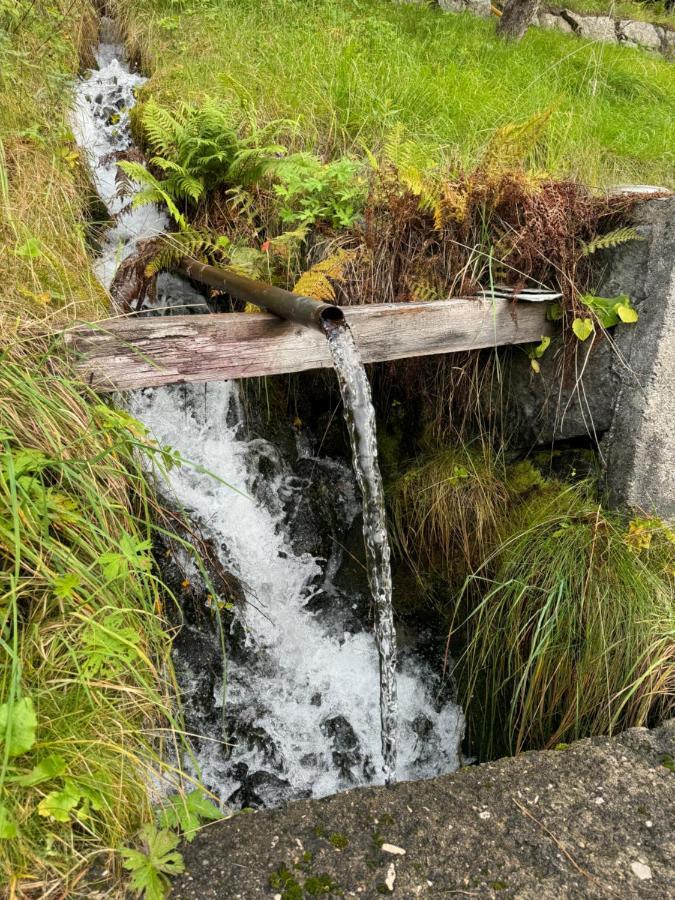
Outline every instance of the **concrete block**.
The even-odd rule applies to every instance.
[[[609,296],[627,293],[640,314],[637,324],[616,326],[607,338],[597,334],[578,346],[575,364],[563,374],[562,341],[556,338],[541,361],[541,375],[534,374],[524,353],[512,350],[505,369],[512,445],[524,448],[588,436],[599,443],[605,469],[608,494],[612,503],[647,510],[668,518],[675,517],[675,197],[646,199],[636,207],[633,221],[643,239],[598,254],[598,295]]]

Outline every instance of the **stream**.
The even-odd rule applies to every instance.
[[[158,489],[165,504],[184,510],[216,551],[220,565],[240,583],[245,600],[228,611],[224,633],[202,626],[185,609],[187,642],[177,641],[174,659],[195,752],[184,761],[226,805],[274,806],[293,798],[325,796],[361,784],[429,778],[458,768],[464,724],[462,713],[437,673],[411,643],[397,653],[391,601],[392,586],[382,484],[377,463],[374,414],[367,377],[348,329],[340,328],[328,335],[343,400],[356,474],[345,461],[322,456],[311,433],[296,434],[294,449],[278,446],[250,425],[238,381],[148,389],[128,395],[127,406],[162,446],[169,445],[189,462],[158,475]],[[110,23],[106,22],[96,56],[98,67],[77,84],[72,128],[91,168],[95,186],[115,223],[105,233],[97,265],[98,278],[108,288],[120,263],[135,251],[138,241],[164,233],[170,225],[166,214],[154,206],[134,207],[118,192],[116,156],[132,147],[128,116],[143,77],[131,71]],[[369,589],[375,606],[375,625],[357,611],[365,606],[358,588],[347,588],[341,575],[347,558],[343,544],[362,511]],[[152,314],[206,311],[204,300],[187,282],[162,274]],[[202,578],[186,554],[181,563],[194,587]],[[311,521],[310,498],[318,488],[324,505]],[[202,604],[218,608],[230,598],[211,598],[202,584]],[[317,531],[325,531],[328,539],[318,542]]]

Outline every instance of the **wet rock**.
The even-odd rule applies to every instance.
[[[260,770],[249,773],[247,764],[240,764],[233,769],[232,775],[240,782],[240,786],[228,799],[229,805],[236,807],[257,809],[266,807],[284,795],[290,787],[288,782],[272,773]]]
[[[362,763],[362,755],[358,739],[351,725],[344,716],[338,715],[324,721],[321,726],[322,732],[332,739],[333,748],[332,753],[333,761],[343,777],[349,780],[352,776],[352,769]]]
[[[675,725],[674,721],[655,730],[634,729],[613,739],[591,738],[557,751],[531,753],[463,770],[431,781],[402,783],[386,788],[364,788],[318,801],[301,801],[277,810],[266,810],[224,821],[201,831],[193,843],[183,848],[187,872],[175,880],[172,896],[180,900],[251,900],[274,897],[275,872],[290,871],[304,897],[321,878],[343,896],[376,897],[387,892],[405,898],[457,895],[543,900],[547,898],[608,898],[669,900],[675,889],[675,776],[662,762],[675,754]]]

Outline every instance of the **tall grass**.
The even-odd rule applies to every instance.
[[[469,727],[471,750],[483,758],[551,746],[595,734],[611,734],[631,726],[651,725],[673,713],[675,706],[675,533],[658,520],[636,520],[630,524],[603,508],[590,481],[572,485],[546,479],[528,462],[505,466],[502,459],[489,452],[458,448],[428,456],[397,480],[389,492],[396,545],[425,585],[431,583],[431,595],[449,624],[449,648],[456,660],[455,672]]]
[[[146,441],[137,424],[125,414],[103,404],[71,376],[48,341],[33,342],[4,351],[0,360],[0,389],[4,398],[0,414],[0,630],[4,651],[0,665],[0,693],[15,731],[21,726],[20,704],[28,702],[34,711],[33,735],[23,752],[13,752],[6,732],[0,788],[5,820],[12,823],[13,839],[0,841],[0,866],[6,880],[23,874],[62,876],[82,863],[105,860],[110,849],[129,839],[141,823],[151,819],[151,781],[166,770],[164,736],[173,734],[170,710],[176,707],[169,659],[170,641],[163,617],[166,593],[151,571],[151,501],[136,449]],[[56,760],[53,776],[35,781],[35,766]]]
[[[549,135],[531,161],[533,167],[596,184],[642,181],[672,185],[675,160],[675,68],[661,58],[639,51],[581,41],[561,34],[533,29],[516,48],[496,38],[494,23],[470,16],[444,15],[437,9],[380,0],[233,0],[176,4],[161,0],[114,0],[114,8],[125,21],[129,38],[153,77],[143,93],[169,106],[181,99],[202,101],[207,95],[224,101],[254,128],[278,119],[277,135],[283,142],[329,156],[363,152],[364,146],[377,153],[397,125],[431,155],[471,168],[497,127],[552,109]]]
[[[92,227],[92,191],[67,123],[72,80],[96,35],[95,12],[86,0],[62,6],[38,1],[0,8],[13,18],[0,37],[0,553],[0,881],[10,895],[62,896],[93,863],[115,871],[115,849],[132,842],[140,823],[149,822],[159,778],[174,776],[167,758],[178,758],[176,708],[165,606],[172,598],[156,578],[151,559],[152,497],[138,453],[155,453],[139,426],[124,413],[105,404],[72,374],[53,331],[73,321],[105,312],[107,299],[92,273],[86,238]]]
[[[556,745],[594,734],[612,734],[628,727],[654,724],[672,713],[675,703],[675,620],[672,535],[663,525],[653,539],[662,551],[642,554],[627,539],[626,525],[603,509],[587,485],[571,486],[549,483],[512,507],[502,525],[500,542],[468,582],[457,600],[452,630],[462,634],[464,645],[456,667],[475,742],[485,757]]]

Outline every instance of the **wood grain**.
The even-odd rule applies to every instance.
[[[77,358],[77,366],[88,381],[99,390],[125,390],[175,383],[212,381],[287,373],[332,366],[325,336],[319,331],[262,313],[154,317],[128,317],[104,321],[92,326],[79,326],[63,334],[67,343]],[[505,300],[457,299],[427,303],[383,304],[343,308],[365,363],[537,341],[553,331],[545,316],[545,304],[515,303]]]

